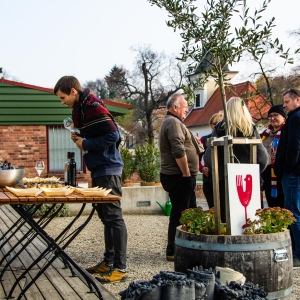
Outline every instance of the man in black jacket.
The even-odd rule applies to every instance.
[[[294,215],[296,222],[291,225],[291,232],[294,240],[293,263],[294,268],[300,268],[300,91],[296,89],[290,89],[283,94],[283,106],[287,113],[288,117],[280,138],[275,160],[274,169],[276,176],[282,176],[282,185],[285,198],[284,203],[285,208],[290,210]]]

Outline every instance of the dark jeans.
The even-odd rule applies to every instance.
[[[176,227],[180,226],[179,220],[181,216],[182,211],[188,208],[196,208],[196,194],[195,196],[196,179],[194,176],[188,177],[182,177],[182,174],[170,175],[160,174],[160,180],[163,187],[165,191],[169,193],[169,197],[172,204],[172,208],[169,220],[168,233],[168,242],[166,252],[167,255],[174,255],[175,238],[176,232]]]
[[[268,207],[279,207],[284,208],[284,195],[281,183],[281,178],[277,178],[277,197],[272,197],[271,194],[271,187],[272,189],[271,182],[271,165],[268,165],[266,169],[262,172],[261,176],[263,180],[263,187],[268,205]]]
[[[105,251],[104,255],[104,259],[107,264],[113,264],[114,268],[122,269],[126,269],[126,260],[127,238],[127,229],[123,218],[121,206],[120,202],[109,204],[96,204],[95,207],[99,217],[104,225]],[[97,186],[112,189],[111,193],[118,196],[122,196],[121,183],[121,177],[117,175],[111,175],[94,178],[92,180],[92,185],[93,187]]]
[[[294,254],[300,260],[300,176],[284,173],[282,180],[282,185],[285,197],[285,208],[291,211],[296,219],[296,221],[290,226],[294,244],[293,246]]]
[[[204,180],[203,178],[203,192],[205,197],[207,201],[207,203],[209,207],[210,208],[214,207],[213,187],[213,182],[210,180]],[[205,176],[204,174],[203,176]]]

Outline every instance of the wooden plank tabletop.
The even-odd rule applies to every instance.
[[[16,196],[12,193],[8,191],[4,188],[0,188],[0,205],[3,204],[42,204],[65,203],[112,203],[116,201],[120,201],[121,197],[110,194],[106,196],[85,196],[81,194],[74,192],[67,196],[47,196],[43,193],[42,193],[35,197],[23,196]]]

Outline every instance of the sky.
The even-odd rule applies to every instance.
[[[7,79],[19,81],[25,83],[49,88],[53,88],[58,79],[65,75],[72,75],[77,77],[81,83],[91,80],[94,81],[107,75],[114,65],[121,66],[131,70],[136,54],[132,48],[149,44],[155,52],[164,52],[168,55],[179,54],[182,46],[179,33],[166,26],[167,13],[155,6],[151,6],[147,0],[53,0],[49,1],[33,0],[0,0],[1,31],[0,56],[0,65],[4,70]],[[297,0],[272,0],[268,7],[266,18],[275,17],[277,26],[273,31],[287,47],[294,47],[295,41],[288,37],[288,31],[300,28],[297,5]],[[247,68],[241,63],[233,68],[241,73]],[[252,0],[247,3],[262,3],[262,0]],[[207,1],[199,0],[200,5]]]

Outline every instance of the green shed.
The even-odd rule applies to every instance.
[[[71,116],[71,109],[62,105],[58,97],[53,94],[53,89],[46,88],[3,79],[0,79],[0,164],[5,160],[9,161],[16,167],[26,167],[25,176],[30,177],[37,176],[34,167],[36,160],[44,160],[46,165],[46,169],[42,174],[43,177],[47,174],[63,174],[64,163],[68,152],[75,152],[75,157],[77,164],[77,170],[83,174],[86,172],[81,152],[72,141],[70,138],[70,132],[63,127],[63,119]],[[127,114],[132,107],[126,104],[107,100],[103,100],[109,111],[115,116]]]

